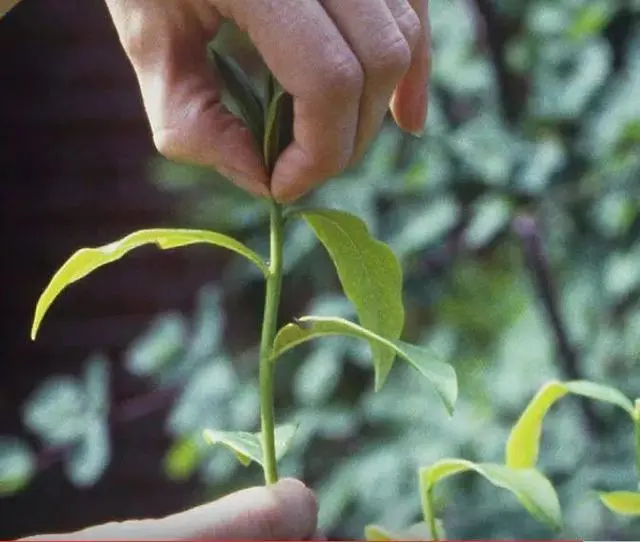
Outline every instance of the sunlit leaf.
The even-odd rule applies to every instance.
[[[300,213],[314,231],[327,250],[336,267],[344,292],[356,308],[360,324],[366,328],[386,339],[395,340],[400,338],[404,326],[405,316],[402,293],[402,270],[396,257],[389,247],[371,236],[364,222],[356,217],[340,210],[305,210]],[[372,350],[376,372],[376,389],[380,389],[384,383],[393,363],[395,356],[394,350],[383,344],[374,344]]]
[[[154,244],[165,250],[202,243],[223,247],[242,255],[251,261],[267,274],[269,269],[258,255],[240,242],[224,234],[203,230],[175,229],[149,229],[135,232],[119,240],[104,246],[95,248],[85,248],[74,253],[56,273],[39,299],[37,305],[30,338],[35,339],[39,327],[48,309],[60,293],[69,285],[83,278],[100,267],[118,260],[130,251],[147,244]]]
[[[367,525],[365,528],[365,537],[367,541],[372,542],[404,541],[415,540],[427,541],[433,539],[428,523],[421,522],[406,529],[398,530],[391,530],[378,525]],[[442,521],[436,520],[437,538],[440,540],[447,539]]]
[[[263,104],[248,76],[232,58],[219,53],[214,49],[210,49],[218,70],[228,91],[224,101],[228,102],[229,109],[242,119],[254,137],[257,145],[261,145],[264,137],[265,129],[265,117]]]
[[[30,482],[36,471],[36,459],[33,453],[25,443],[15,438],[0,437],[0,496],[7,496],[15,493],[23,489]]]
[[[510,491],[533,517],[555,529],[560,529],[562,525],[561,509],[556,492],[549,480],[538,471],[534,469],[514,469],[501,465],[485,463],[479,464],[460,459],[445,459],[420,470],[420,486],[424,503],[427,499],[427,495],[439,481],[455,474],[472,471],[482,476],[497,487]]]
[[[640,493],[627,491],[614,491],[616,492],[600,493],[599,497],[601,501],[608,509],[617,514],[628,516],[640,516]]]
[[[546,414],[555,402],[569,393],[609,403],[618,406],[634,417],[634,407],[630,400],[616,389],[586,381],[578,381],[564,382],[552,381],[543,386],[529,404],[511,431],[506,447],[506,464],[512,468],[532,468],[536,466],[538,458],[543,421]]]
[[[206,442],[211,445],[222,445],[232,450],[241,464],[248,466],[252,461],[263,466],[263,459],[260,433],[235,432],[221,431],[206,429],[203,434]],[[294,424],[281,425],[275,429],[275,441],[276,459],[279,460],[284,456],[292,441],[298,426]]]
[[[356,324],[340,318],[306,316],[301,318],[294,324],[289,324],[280,329],[274,340],[273,351],[274,361],[285,352],[302,343],[319,337],[340,335],[362,339],[390,350],[409,363],[431,382],[443,401],[449,413],[452,413],[458,391],[456,373],[452,366],[436,359],[433,353],[425,349],[399,341],[395,341],[384,338],[375,333]],[[377,377],[376,382],[381,381]]]

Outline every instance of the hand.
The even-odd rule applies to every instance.
[[[422,131],[426,116],[426,89],[429,70],[427,0],[171,0],[106,0],[121,41],[137,75],[156,146],[168,158],[214,167],[238,185],[256,194],[268,196],[270,191],[280,201],[292,201],[358,160],[378,131],[390,103],[395,120],[402,129],[414,133]],[[294,140],[277,163],[271,179],[267,178],[260,154],[246,128],[221,106],[218,83],[205,55],[206,44],[215,36],[223,18],[230,18],[249,35],[271,71],[295,100]]]
[[[160,519],[138,520],[115,522],[89,528],[73,533],[57,535],[39,535],[20,540],[80,541],[87,540],[208,540],[214,539],[277,540],[311,540],[316,528],[317,506],[313,493],[298,480],[285,479],[270,487],[256,487],[240,491],[211,503]]]

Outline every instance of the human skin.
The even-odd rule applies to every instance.
[[[211,540],[215,539],[238,540],[313,540],[317,519],[317,504],[313,493],[301,482],[291,479],[284,479],[272,486],[249,488],[232,494],[216,501],[193,508],[183,512],[158,519],[130,520],[91,527],[72,533],[39,535],[21,539],[27,541],[146,540]]]
[[[122,44],[137,76],[156,148],[169,159],[213,167],[243,188],[255,194],[274,197],[281,202],[291,202],[359,160],[380,127],[389,106],[399,127],[416,135],[424,129],[427,105],[427,85],[430,66],[427,0],[171,0],[105,0]],[[248,35],[279,82],[294,98],[294,141],[281,155],[269,180],[261,156],[247,128],[222,106],[218,82],[205,57],[206,44],[214,37],[225,17],[233,20]],[[0,0],[1,14],[18,0]]]

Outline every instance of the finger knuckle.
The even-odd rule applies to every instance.
[[[269,498],[260,499],[260,504],[252,510],[248,512],[248,521],[254,524],[255,531],[260,533],[261,539],[266,540],[278,540],[282,535],[281,530],[281,526],[286,524],[286,519],[283,511],[275,499]]]
[[[413,9],[408,9],[397,19],[397,23],[411,51],[414,51],[420,44],[424,31],[423,25],[419,17]]]
[[[323,86],[329,95],[336,96],[359,94],[362,90],[364,82],[364,72],[357,58],[352,53],[343,53],[331,59],[324,73],[321,74]]]
[[[382,42],[373,56],[369,64],[368,72],[371,77],[384,78],[391,78],[395,79],[401,77],[408,69],[411,63],[412,57],[412,51],[405,37],[399,31],[385,42]]]

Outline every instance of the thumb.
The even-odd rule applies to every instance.
[[[59,541],[106,540],[195,540],[228,539],[263,540],[299,540],[310,539],[315,532],[317,520],[317,506],[315,496],[303,483],[292,479],[284,479],[272,486],[251,488],[234,493],[211,503],[199,506],[177,514],[157,519],[114,522],[82,530],[74,533],[58,535],[41,535],[23,539],[32,541],[43,540]]]

